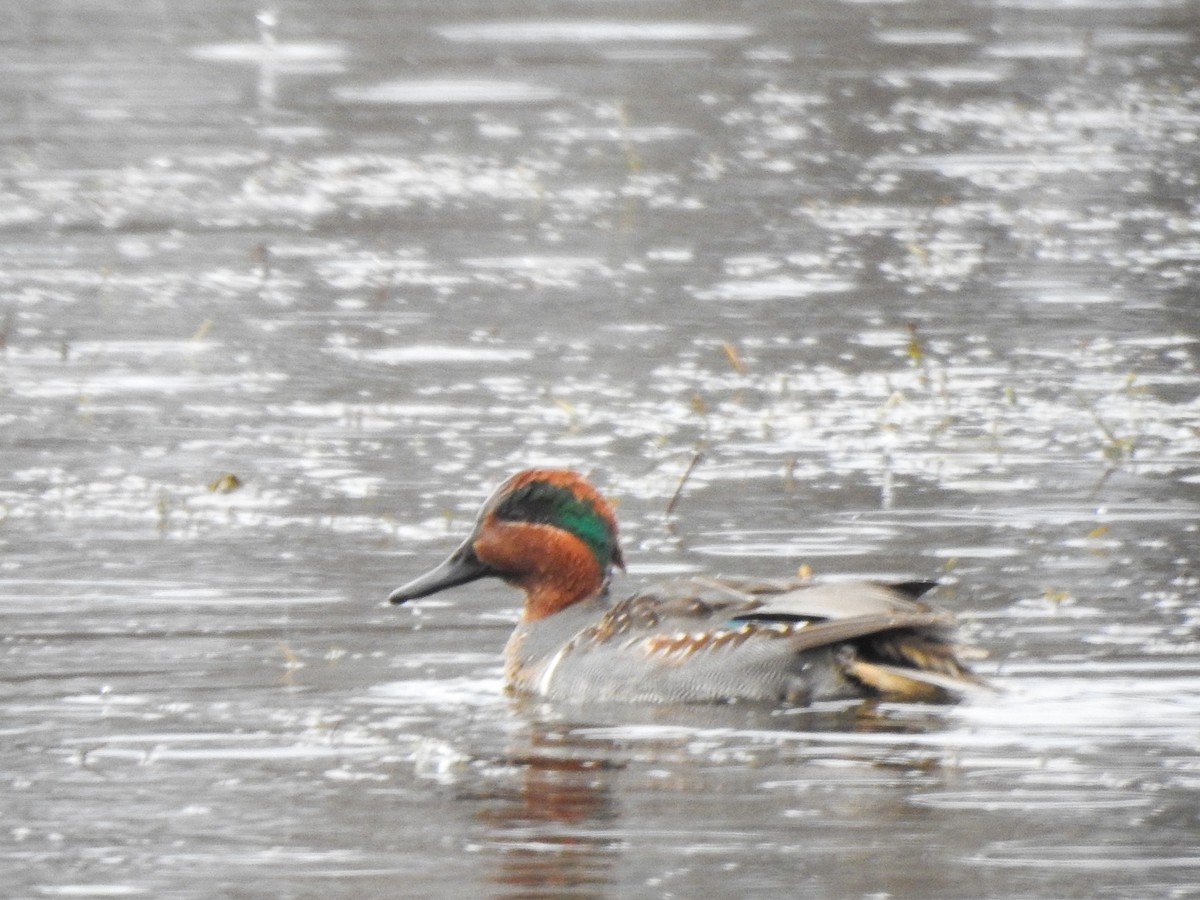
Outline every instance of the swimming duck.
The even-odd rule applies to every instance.
[[[522,613],[505,651],[505,682],[512,692],[565,701],[704,702],[744,701],[802,705],[817,701],[854,698],[947,702],[979,682],[961,659],[952,640],[954,617],[918,600],[937,584],[923,580],[891,584],[863,581],[811,585],[800,579],[771,581],[695,577],[652,586],[619,600],[610,596],[611,569],[624,567],[613,506],[582,475],[565,469],[527,469],[506,479],[484,504],[469,536],[444,562],[389,594],[389,603],[401,604],[485,577],[497,577],[525,592]]]

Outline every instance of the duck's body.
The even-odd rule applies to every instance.
[[[574,702],[722,702],[738,700],[802,705],[819,700],[871,697],[945,702],[976,682],[951,644],[952,617],[916,599],[935,585],[926,581],[892,585],[869,582],[844,582],[809,586],[797,581],[764,582],[695,578],[655,586],[615,602],[607,591],[610,568],[622,562],[611,505],[580,475],[564,470],[526,470],[505,481],[484,506],[472,534],[442,565],[392,593],[389,601],[400,604],[484,576],[498,576],[526,591],[522,617],[506,648],[505,682],[515,692]]]

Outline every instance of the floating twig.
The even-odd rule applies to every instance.
[[[745,374],[747,369],[735,345],[730,342],[723,342],[722,349],[731,367],[739,374]]]
[[[665,509],[665,515],[669,517],[672,513],[680,497],[684,487],[687,481],[698,464],[703,460],[704,454],[702,450],[697,450],[693,455],[687,467],[680,478],[675,490],[668,503]]]

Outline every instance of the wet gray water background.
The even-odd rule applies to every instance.
[[[1200,895],[1200,571],[1200,61],[1196,7],[1185,0],[706,2],[285,3],[28,1],[0,11],[0,607],[3,623],[0,861],[5,896],[306,897],[423,896],[1179,897]],[[535,462],[579,466],[618,501],[631,582],[681,572],[937,577],[999,689],[951,709],[560,709],[502,696],[498,663],[517,600],[502,584],[480,584],[400,610],[380,607],[386,593],[453,547],[492,484]],[[691,458],[704,451],[671,515],[664,512]]]

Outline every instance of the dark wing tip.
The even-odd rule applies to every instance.
[[[914,600],[918,599],[927,593],[940,586],[940,582],[933,580],[914,580],[896,583],[888,583],[886,586],[910,599]]]

